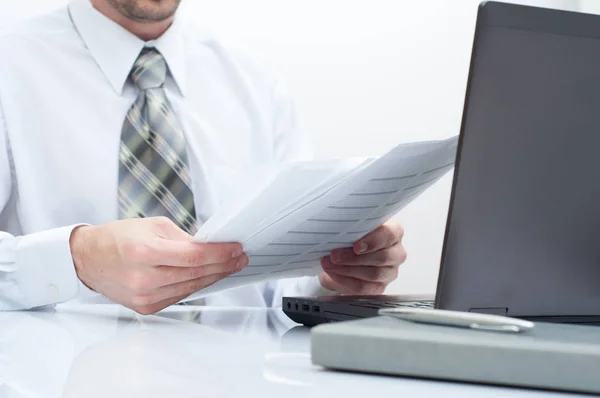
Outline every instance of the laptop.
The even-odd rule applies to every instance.
[[[479,7],[451,195],[435,299],[426,301],[396,296],[283,297],[283,310],[294,321],[309,326],[323,323],[376,316],[381,307],[412,306],[496,314],[547,322],[600,323],[600,16],[496,2],[484,2]]]

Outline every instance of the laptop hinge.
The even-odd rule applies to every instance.
[[[469,312],[483,313],[484,314],[497,315],[506,316],[508,313],[508,308],[503,308],[499,307],[497,308],[471,308],[470,307]]]

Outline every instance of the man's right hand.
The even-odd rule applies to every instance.
[[[70,246],[75,268],[79,279],[91,289],[141,314],[155,313],[224,278],[243,269],[248,263],[248,258],[243,252],[242,246],[237,243],[224,243],[214,244],[194,243],[191,236],[179,228],[166,217],[123,220],[97,226],[84,226],[76,228],[71,235]]]

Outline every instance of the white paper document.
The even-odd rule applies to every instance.
[[[350,247],[355,242],[390,219],[454,167],[458,138],[454,137],[446,140],[401,144],[382,156],[374,158],[289,163],[277,172],[260,179],[252,191],[243,192],[239,200],[221,208],[201,227],[193,239],[198,242],[240,242],[250,260],[249,265],[239,273],[230,276],[203,290],[192,298],[204,296],[218,291],[267,280],[303,276],[316,276],[321,272],[320,259],[336,248]]]

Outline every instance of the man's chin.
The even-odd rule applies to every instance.
[[[161,22],[172,18],[177,10],[181,0],[108,0],[109,4],[119,12],[120,14],[129,19],[141,23],[148,23]]]

